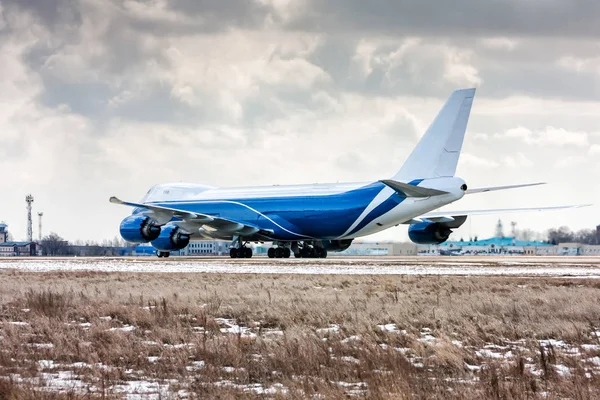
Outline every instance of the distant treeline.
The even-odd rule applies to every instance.
[[[44,237],[41,242],[42,254],[46,256],[106,256],[119,255],[119,250],[132,245],[117,237],[111,240],[105,240],[101,242],[76,240],[72,243],[55,233],[51,233]]]

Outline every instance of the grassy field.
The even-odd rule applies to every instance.
[[[0,377],[0,399],[128,398],[327,398],[360,397],[388,399],[419,398],[465,399],[600,398],[600,281],[592,279],[490,277],[446,277],[392,276],[189,274],[74,272],[22,272],[5,270],[0,272]]]

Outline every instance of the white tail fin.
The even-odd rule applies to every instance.
[[[409,181],[415,179],[420,179],[442,177],[452,177],[455,173],[475,92],[475,88],[470,89],[463,89],[454,91],[423,136],[400,170],[392,179],[398,181]]]

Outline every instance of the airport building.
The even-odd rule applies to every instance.
[[[172,251],[170,255],[173,256],[229,256],[230,242],[221,241],[191,240],[188,245],[188,246],[181,250],[177,251]],[[149,244],[142,244],[135,247],[132,252],[132,255],[137,256],[145,256],[156,255],[156,250]]]
[[[418,254],[418,246],[411,242],[355,242],[346,250],[338,254],[348,256],[353,255],[362,256],[360,255],[383,256],[413,256]]]
[[[231,243],[224,241],[191,240],[188,246],[180,251],[180,255],[187,256],[216,256],[229,255],[229,252]]]
[[[538,253],[550,253],[554,245],[544,242],[519,240],[511,237],[495,237],[487,239],[472,241],[448,241],[441,244],[433,245],[423,245],[419,246],[419,254],[424,255],[469,255],[486,254],[497,255],[501,254],[528,255],[538,255]]]
[[[34,256],[38,255],[38,245],[34,242],[5,242],[0,243],[0,256],[8,257],[27,256]]]
[[[32,256],[36,256],[40,250],[40,247],[34,242],[23,242],[9,241],[7,225],[4,223],[0,223],[0,257]]]

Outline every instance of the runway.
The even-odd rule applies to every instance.
[[[510,256],[478,257],[422,257],[333,257],[326,259],[271,259],[258,257],[250,259],[231,259],[224,257],[173,257],[165,260],[151,257],[89,258],[12,258],[0,259],[0,270],[41,271],[94,271],[117,272],[182,273],[231,273],[254,274],[285,274],[414,275],[517,276],[540,276],[565,277],[600,278],[600,257],[532,257]]]

